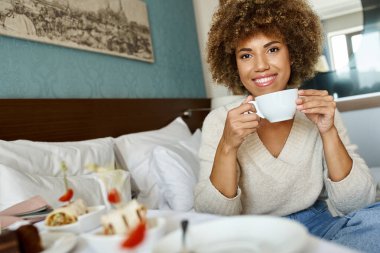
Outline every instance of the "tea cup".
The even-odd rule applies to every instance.
[[[262,95],[256,97],[254,101],[249,101],[249,103],[253,104],[257,112],[256,112],[259,117],[264,118],[271,122],[271,123],[283,121],[292,119],[296,111],[296,102],[295,102],[298,97],[298,89],[286,89],[288,90],[283,90]]]

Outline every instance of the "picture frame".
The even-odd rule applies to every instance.
[[[154,59],[152,41],[149,24],[147,7],[145,2],[141,0],[28,0],[0,0],[0,35],[9,36],[67,47],[101,53],[153,63]]]

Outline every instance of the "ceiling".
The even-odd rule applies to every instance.
[[[360,0],[309,0],[309,1],[319,15],[321,19],[327,19],[342,15],[343,15],[359,11],[363,10],[362,9],[362,5]]]

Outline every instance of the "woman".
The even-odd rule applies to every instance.
[[[271,123],[257,115],[253,106],[249,102],[257,96],[298,86],[303,80],[312,77],[315,65],[322,50],[322,32],[319,18],[304,0],[230,0],[222,4],[214,15],[208,42],[208,60],[214,80],[227,86],[236,94],[248,94],[244,101],[219,108],[211,112],[205,120],[202,131],[202,142],[200,150],[201,168],[199,182],[195,190],[195,209],[200,212],[206,212],[227,215],[250,214],[261,214],[283,216],[296,220],[306,225],[311,233],[317,236],[368,252],[380,252],[380,243],[377,243],[380,232],[380,207],[377,203],[369,207],[375,200],[375,186],[367,166],[363,160],[355,151],[355,146],[350,143],[346,130],[338,114],[334,100],[325,90],[299,90],[299,97],[296,101],[297,111],[293,119],[281,122]],[[333,217],[329,210],[340,216]],[[329,208],[325,202],[328,197]]]

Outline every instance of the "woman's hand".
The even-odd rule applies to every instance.
[[[330,96],[326,90],[298,90],[299,97],[296,101],[297,106],[297,110],[303,112],[310,120],[316,124],[321,134],[328,132],[334,125],[334,120],[336,105],[332,96]]]
[[[332,96],[328,95],[328,92],[324,90],[299,90],[299,97],[296,101],[297,109],[305,113],[306,116],[317,125],[322,138],[325,159],[327,164],[329,178],[334,182],[338,182],[344,179],[350,173],[353,162],[344,145],[341,140],[337,130],[334,125],[334,121],[336,105]]]
[[[237,150],[246,137],[252,133],[257,131],[260,119],[258,115],[254,113],[255,109],[248,102],[252,100],[253,96],[248,96],[241,105],[231,110],[227,113],[227,117],[225,123],[224,131],[217,148],[212,169],[210,176],[210,180],[216,189],[221,193],[228,198],[234,198],[237,194],[238,184],[239,180],[238,175]]]
[[[255,110],[252,105],[247,102],[252,101],[253,97],[249,95],[240,106],[229,111],[226,119],[225,126],[222,138],[222,144],[231,149],[237,149],[241,144],[247,136],[257,131],[257,129],[259,126],[260,118],[255,112]]]

